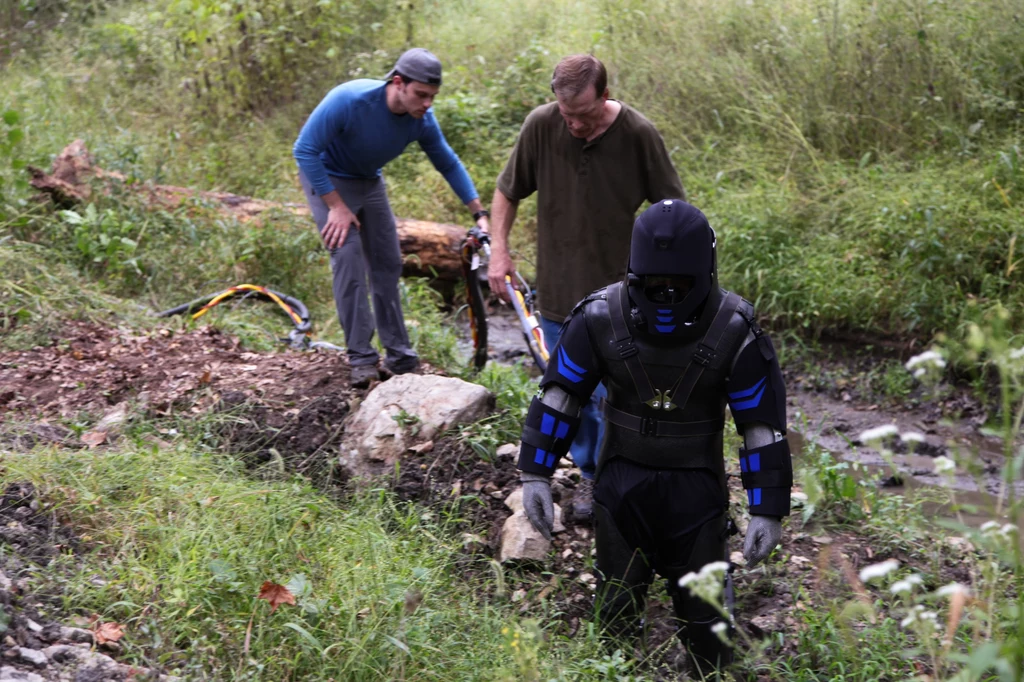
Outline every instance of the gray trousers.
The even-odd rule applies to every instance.
[[[348,358],[351,366],[376,364],[380,356],[372,345],[375,324],[386,352],[386,363],[402,365],[417,357],[410,344],[404,322],[398,286],[402,270],[402,260],[395,219],[389,204],[383,179],[353,179],[328,176],[345,203],[361,222],[361,229],[351,228],[344,243],[330,251],[333,280],[333,293],[339,321],[345,335]],[[305,175],[300,172],[299,178],[318,229],[321,233],[328,219],[329,208],[320,196],[314,191]],[[372,296],[372,314],[367,295]]]

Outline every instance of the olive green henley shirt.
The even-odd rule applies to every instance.
[[[538,107],[527,116],[507,165],[498,178],[497,187],[510,201],[518,202],[538,191],[537,246],[537,274],[538,308],[545,318],[561,321],[581,299],[591,292],[624,277],[630,250],[631,234],[636,212],[645,200],[652,203],[666,198],[685,199],[683,187],[659,132],[642,114],[622,103],[620,113],[604,133],[590,142],[571,135],[555,102]]]

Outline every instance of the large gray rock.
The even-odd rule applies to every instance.
[[[390,466],[405,452],[414,445],[435,439],[439,433],[458,425],[474,422],[485,416],[493,408],[494,398],[484,387],[454,378],[431,375],[406,374],[398,376],[377,385],[367,396],[346,424],[345,435],[341,448],[340,462],[356,475],[372,475],[380,469],[381,462],[385,467]]]

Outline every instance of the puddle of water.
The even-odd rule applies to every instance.
[[[956,477],[954,489],[945,485],[943,479],[933,473],[915,475],[908,471],[934,472],[934,458],[923,455],[904,454],[895,456],[899,461],[897,472],[879,455],[872,458],[861,453],[846,455],[824,448],[830,452],[836,461],[855,462],[860,466],[848,470],[849,474],[859,480],[881,482],[897,473],[903,484],[897,485],[879,486],[880,492],[905,496],[910,501],[919,502],[926,518],[936,522],[942,519],[957,521],[976,529],[986,522],[994,520],[1002,524],[1011,521],[1004,498],[1001,512],[996,513],[999,506],[998,496],[979,488],[978,482],[963,473]],[[793,455],[795,469],[811,464],[806,460],[807,440],[803,434],[791,429],[787,435]],[[1020,509],[1016,519],[1012,520],[1019,528],[1024,528],[1024,509]],[[936,530],[952,535],[956,532],[934,523]],[[936,492],[948,501],[936,501]],[[1021,545],[1024,549],[1024,534],[1020,534]]]
[[[489,310],[488,318],[488,362],[497,362],[503,364],[512,364],[519,362],[536,369],[531,357],[518,320],[511,308],[505,306]],[[473,344],[467,316],[462,312],[455,317],[454,324],[458,333],[457,345],[461,354],[468,359],[473,355]]]

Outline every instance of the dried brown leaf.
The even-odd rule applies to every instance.
[[[273,613],[279,605],[284,604],[296,605],[296,598],[285,586],[269,581],[265,581],[261,587],[260,592],[257,598],[267,600],[271,606],[271,612]]]
[[[122,638],[124,633],[120,624],[115,622],[101,622],[97,620],[93,624],[92,630],[96,643],[100,645],[117,641]]]
[[[107,432],[103,431],[90,431],[80,435],[80,440],[91,448],[94,448],[106,442],[107,438]]]

